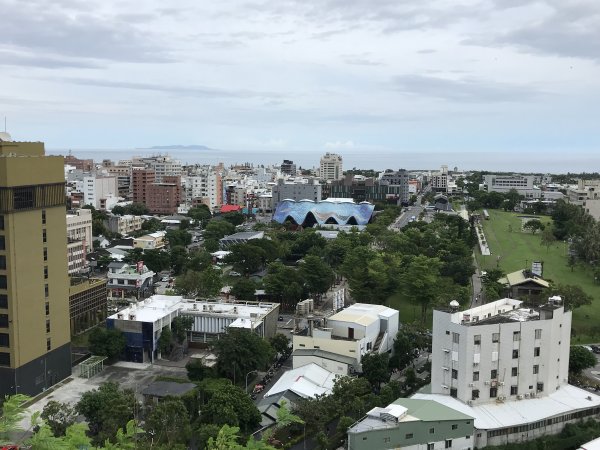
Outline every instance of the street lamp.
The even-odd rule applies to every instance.
[[[246,388],[245,387],[245,392],[248,393],[248,376],[253,373],[257,373],[259,371],[255,370],[253,370],[246,374],[245,384]]]

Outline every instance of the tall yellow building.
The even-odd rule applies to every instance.
[[[19,393],[32,395],[41,392],[71,374],[69,310],[69,281],[67,271],[65,193],[63,156],[45,156],[44,143],[12,142],[8,134],[0,132],[0,395]]]

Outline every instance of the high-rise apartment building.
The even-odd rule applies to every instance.
[[[284,160],[280,167],[282,174],[286,174],[292,176],[296,176],[297,170],[296,164],[294,164],[294,162],[290,160]]]
[[[343,177],[343,172],[342,157],[337,154],[327,152],[320,160],[320,178],[326,181],[329,180],[341,180]]]
[[[20,393],[31,395],[38,394],[71,374],[70,330],[69,321],[69,283],[67,270],[64,162],[61,156],[45,156],[44,144],[36,142],[12,142],[7,133],[0,133],[0,395]]]
[[[133,169],[132,171],[131,182],[133,194],[132,199],[134,203],[145,203],[150,184],[151,186],[155,181],[155,174],[154,170],[148,169]]]

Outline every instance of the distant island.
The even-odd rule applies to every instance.
[[[161,145],[159,146],[153,146],[147,149],[154,150],[215,150],[211,148],[203,145]]]

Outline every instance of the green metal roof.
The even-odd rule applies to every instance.
[[[432,400],[427,400],[407,398],[400,398],[393,402],[393,403],[407,408],[407,414],[423,421],[463,420],[474,420],[474,418],[442,404]]]

